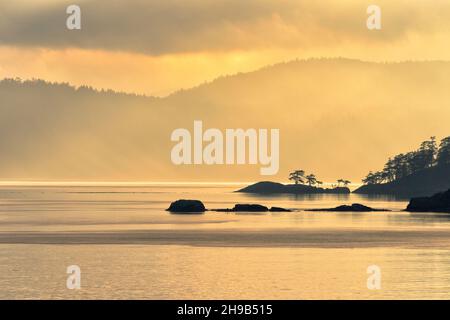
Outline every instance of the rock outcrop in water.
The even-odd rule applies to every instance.
[[[357,204],[347,205],[342,205],[334,208],[316,209],[309,209],[305,211],[311,211],[315,212],[319,211],[336,212],[379,212],[388,211],[390,210],[380,209],[376,209],[360,204],[355,203]]]
[[[237,204],[231,209],[214,209],[210,211],[223,212],[291,212],[291,210],[283,208],[277,207],[273,207],[269,209],[268,207],[262,205],[256,204]]]
[[[182,199],[171,203],[169,207],[166,211],[168,211],[174,213],[203,213],[207,210],[206,209],[204,205],[201,201],[197,200],[186,200]]]
[[[436,194],[430,197],[426,197],[414,198],[411,199],[406,211],[413,212],[439,212],[450,213],[450,188],[448,191]]]
[[[279,207],[273,207],[268,211],[275,212],[292,212],[292,210]]]
[[[165,210],[174,213],[203,213],[207,210],[202,202],[198,200],[178,200],[171,203],[169,208]],[[233,208],[229,209],[212,209],[208,211],[223,212],[291,212],[291,210],[279,207],[273,207],[269,209],[268,207],[258,204],[236,204]]]
[[[321,188],[305,185],[297,184],[284,184],[273,182],[268,181],[264,182],[259,182],[241,189],[235,192],[245,193],[266,194],[350,194],[350,189],[346,187],[338,187],[331,189],[325,188]]]

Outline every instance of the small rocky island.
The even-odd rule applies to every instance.
[[[235,192],[261,194],[349,194],[350,190],[347,186],[351,183],[349,180],[341,179],[337,180],[337,184],[332,186],[332,188],[322,188],[323,182],[319,181],[315,174],[306,174],[304,170],[295,170],[289,174],[289,180],[294,182],[291,184],[285,184],[268,181],[259,182],[236,191]]]
[[[165,210],[174,213],[203,213],[207,210],[206,209],[204,205],[201,201],[197,200],[188,200],[182,199],[171,203],[169,207],[169,208]]]
[[[257,204],[237,204],[231,209],[212,209],[209,211],[222,212],[291,212],[291,210],[283,208],[277,207],[273,207],[269,208],[265,206]]]
[[[373,208],[360,204],[354,203],[356,204],[348,205],[343,205],[333,208],[312,209],[308,209],[305,211],[316,212],[322,211],[331,212],[386,212],[390,210],[382,209],[377,209]]]
[[[324,188],[301,184],[285,184],[267,181],[265,182],[259,182],[236,191],[242,193],[269,194],[350,194],[350,189],[346,187]]]

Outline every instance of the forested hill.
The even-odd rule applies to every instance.
[[[448,135],[450,89],[450,62],[373,63],[344,59],[313,59],[279,64],[253,72],[224,77],[209,83],[162,98],[142,97],[106,91],[97,91],[87,87],[74,88],[64,84],[51,84],[38,81],[25,82],[16,80],[0,81],[0,176],[1,180],[140,181],[253,181],[261,179],[259,165],[203,166],[175,166],[169,157],[174,144],[170,138],[175,129],[184,128],[192,132],[194,120],[202,120],[205,129],[216,128],[222,131],[237,128],[280,129],[280,170],[278,175],[263,178],[282,182],[290,172],[299,166],[307,170],[320,172],[323,181],[334,181],[343,176],[352,181],[357,181],[371,169],[380,166],[392,152],[411,149],[419,140],[434,134],[440,138]]]
[[[365,185],[354,191],[354,193],[363,194],[386,194],[407,197],[430,196],[439,192],[450,189],[450,165],[439,166],[431,167],[391,182],[386,183]]]
[[[392,194],[406,196],[422,196],[431,195],[435,193],[445,191],[450,188],[450,137],[443,138],[439,144],[434,136],[427,140],[422,142],[416,150],[396,155],[388,160],[381,171],[371,172],[362,180],[366,185],[356,190],[355,193],[370,194]]]

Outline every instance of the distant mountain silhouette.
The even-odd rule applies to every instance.
[[[242,193],[269,194],[349,194],[350,190],[346,187],[338,187],[330,189],[326,188],[322,188],[299,184],[284,184],[273,182],[259,182],[236,191]]]
[[[259,174],[259,166],[174,166],[170,160],[170,152],[173,145],[169,138],[175,128],[186,128],[192,131],[193,120],[202,120],[205,127],[223,130],[227,128],[280,128],[280,173],[267,179],[282,181],[288,176],[290,170],[299,166],[308,171],[314,168],[324,181],[334,181],[342,175],[352,181],[360,180],[369,170],[381,166],[389,155],[409,147],[433,134],[441,137],[448,134],[450,90],[450,62],[371,63],[346,59],[313,59],[278,64],[254,72],[223,77],[209,83],[162,98],[146,97],[107,91],[97,91],[87,87],[75,88],[65,84],[10,80],[0,82],[0,179],[135,180],[164,181],[253,181]]]
[[[395,195],[407,197],[412,197],[429,196],[450,189],[450,165],[438,166],[429,168],[389,183],[366,185],[361,187],[354,191],[354,193],[361,194],[382,194]]]

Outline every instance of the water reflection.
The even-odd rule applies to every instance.
[[[324,199],[331,198],[338,200],[345,201],[350,198],[350,194],[259,194],[245,193],[245,197],[257,199],[275,199],[295,201],[320,201]]]
[[[0,298],[19,298],[166,299],[293,299],[450,298],[450,214],[410,214],[404,211],[408,201],[390,196],[369,196],[352,194],[278,195],[258,195],[235,193],[237,186],[188,186],[130,186],[110,187],[106,186],[73,187],[0,187]],[[202,200],[208,208],[229,208],[238,203],[259,203],[266,206],[277,206],[299,210],[291,213],[226,213],[210,212],[200,215],[174,215],[164,211],[171,202],[181,198]],[[360,202],[372,207],[394,210],[390,212],[356,213],[306,212],[307,208],[325,208]],[[84,289],[75,294],[65,289],[66,266],[77,263],[84,269]],[[380,265],[383,273],[383,290],[378,293],[366,289],[366,267],[372,264]],[[13,239],[23,244],[13,244]]]

